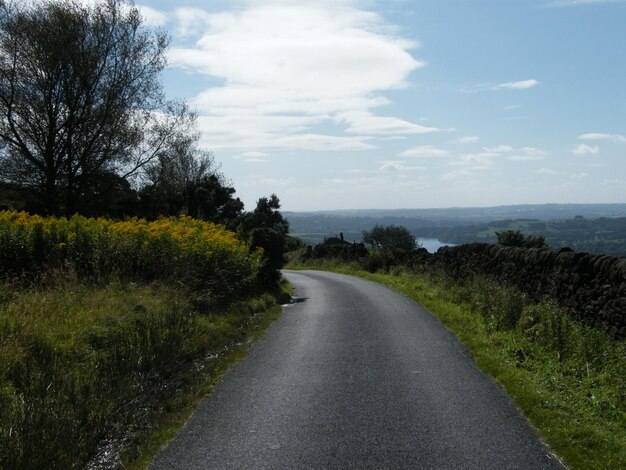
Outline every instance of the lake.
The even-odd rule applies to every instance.
[[[457,246],[451,243],[442,242],[438,239],[430,238],[415,237],[418,244],[419,244],[429,252],[434,254],[440,247],[447,246]]]

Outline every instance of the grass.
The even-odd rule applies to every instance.
[[[463,287],[440,275],[424,273],[418,274],[399,267],[386,273],[368,273],[356,263],[342,264],[332,260],[318,260],[304,264],[292,261],[290,267],[296,269],[319,269],[356,275],[391,287],[421,304],[431,312],[469,348],[479,367],[504,387],[517,406],[561,459],[572,469],[626,469],[626,350],[624,342],[614,342],[603,332],[578,323],[563,314],[558,307],[548,304],[533,305],[519,292],[479,277]]]
[[[279,313],[274,296],[266,294],[254,299],[233,303],[227,311],[206,310],[202,297],[177,284],[112,282],[101,285],[88,285],[67,278],[54,286],[24,288],[20,285],[0,284],[0,469],[83,468],[88,461],[110,469],[111,459],[93,458],[105,441],[114,455],[124,449],[123,460],[127,462],[148,458],[171,434],[198,399],[206,394],[225,368],[242,355],[246,344],[268,325]]]
[[[146,439],[140,445],[126,451],[122,457],[123,467],[129,470],[142,470],[148,467],[157,454],[169,441],[175,437],[202,400],[212,392],[215,385],[220,382],[224,374],[233,366],[243,359],[249,347],[262,337],[268,327],[280,316],[282,309],[281,305],[276,305],[252,317],[242,330],[241,340],[226,350],[215,360],[209,359],[208,365],[202,372],[187,376],[186,385],[177,395],[166,402],[164,406],[166,411],[159,415],[155,421]]]
[[[132,218],[123,221],[75,216],[68,218],[42,217],[14,211],[0,211],[0,469],[78,468],[108,468],[145,459],[172,431],[183,415],[208,390],[219,374],[245,350],[245,344],[280,312],[276,302],[288,295],[284,286],[281,292],[270,292],[261,250],[250,250],[248,244],[221,226],[184,216],[148,220]]]

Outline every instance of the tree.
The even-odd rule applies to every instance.
[[[511,230],[507,230],[503,232],[496,232],[497,242],[499,245],[510,246],[532,248],[547,248],[547,244],[544,237],[540,236],[525,235],[519,231]]]
[[[240,222],[243,213],[244,205],[242,201],[237,197],[235,197],[235,189],[226,182],[222,175],[218,173],[214,173],[205,177],[189,186],[188,191],[189,197],[188,214],[193,217],[221,224],[232,230],[236,230]]]
[[[38,197],[44,212],[70,214],[79,208],[87,189],[108,173],[127,179],[177,145],[188,127],[192,116],[182,104],[164,104],[159,76],[165,65],[165,51],[169,40],[164,34],[143,28],[139,10],[124,0],[107,0],[88,6],[76,0],[12,3],[0,2],[0,180],[31,189]]]
[[[414,236],[405,227],[392,225],[388,226],[384,226],[376,224],[372,231],[363,231],[363,242],[370,245],[374,249],[386,252],[392,252],[396,251],[411,252],[417,248],[417,244]]]
[[[190,140],[184,145],[180,145],[173,154],[161,156],[146,168],[144,184],[140,192],[143,215],[154,217],[164,214],[171,215],[186,213],[192,217],[221,224],[233,230],[239,225],[244,206],[240,199],[235,196],[235,190],[218,170],[212,153],[202,151],[195,147],[195,140]]]
[[[273,193],[269,198],[265,197],[261,198],[257,201],[257,205],[253,212],[245,214],[242,223],[242,232],[248,235],[254,228],[267,228],[275,231],[282,235],[286,236],[289,231],[289,224],[279,211],[280,207],[280,202],[278,197]]]
[[[244,214],[240,227],[241,234],[249,240],[250,251],[260,247],[264,250],[265,261],[260,273],[260,279],[270,285],[276,284],[280,277],[279,270],[284,267],[287,235],[289,231],[289,224],[279,211],[280,207],[280,202],[277,195],[273,194],[268,198],[260,198],[254,211]]]

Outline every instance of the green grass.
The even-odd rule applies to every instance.
[[[216,361],[209,361],[209,367],[205,368],[203,373],[196,373],[192,377],[187,376],[186,386],[177,395],[166,402],[164,406],[165,411],[158,416],[146,438],[140,445],[127,450],[123,457],[124,468],[131,470],[141,470],[147,468],[158,453],[181,429],[202,400],[212,392],[215,385],[220,382],[224,374],[233,366],[244,358],[249,347],[262,337],[268,327],[280,316],[282,309],[281,305],[276,305],[251,318],[242,332],[241,341],[229,348]]]
[[[418,274],[399,268],[389,273],[370,273],[362,270],[358,264],[340,264],[331,260],[302,264],[292,261],[290,267],[294,269],[320,269],[355,275],[389,286],[418,302],[431,312],[469,348],[478,366],[504,387],[517,406],[561,459],[572,469],[626,469],[626,349],[624,343],[611,340],[604,332],[579,324],[563,314],[558,307],[549,304],[533,305],[515,289],[502,287],[486,279],[478,278],[468,285],[460,286],[443,276],[432,274]]]
[[[6,283],[0,285],[0,469],[83,468],[104,442],[109,442],[115,450],[125,449],[124,461],[145,461],[173,433],[196,402],[208,392],[223,370],[244,353],[246,344],[260,333],[280,312],[273,295],[266,294],[258,298],[232,304],[227,311],[206,310],[205,299],[181,285],[123,283],[119,281],[93,286],[66,279],[53,286],[27,288]]]

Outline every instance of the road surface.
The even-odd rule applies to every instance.
[[[563,468],[518,413],[500,387],[479,371],[464,347],[430,314],[409,299],[383,286],[353,277],[316,271],[284,272],[294,287],[299,302],[286,307],[282,317],[272,325],[263,339],[251,348],[247,357],[230,371],[190,419],[179,435],[157,457],[151,469],[482,469],[552,469]]]

